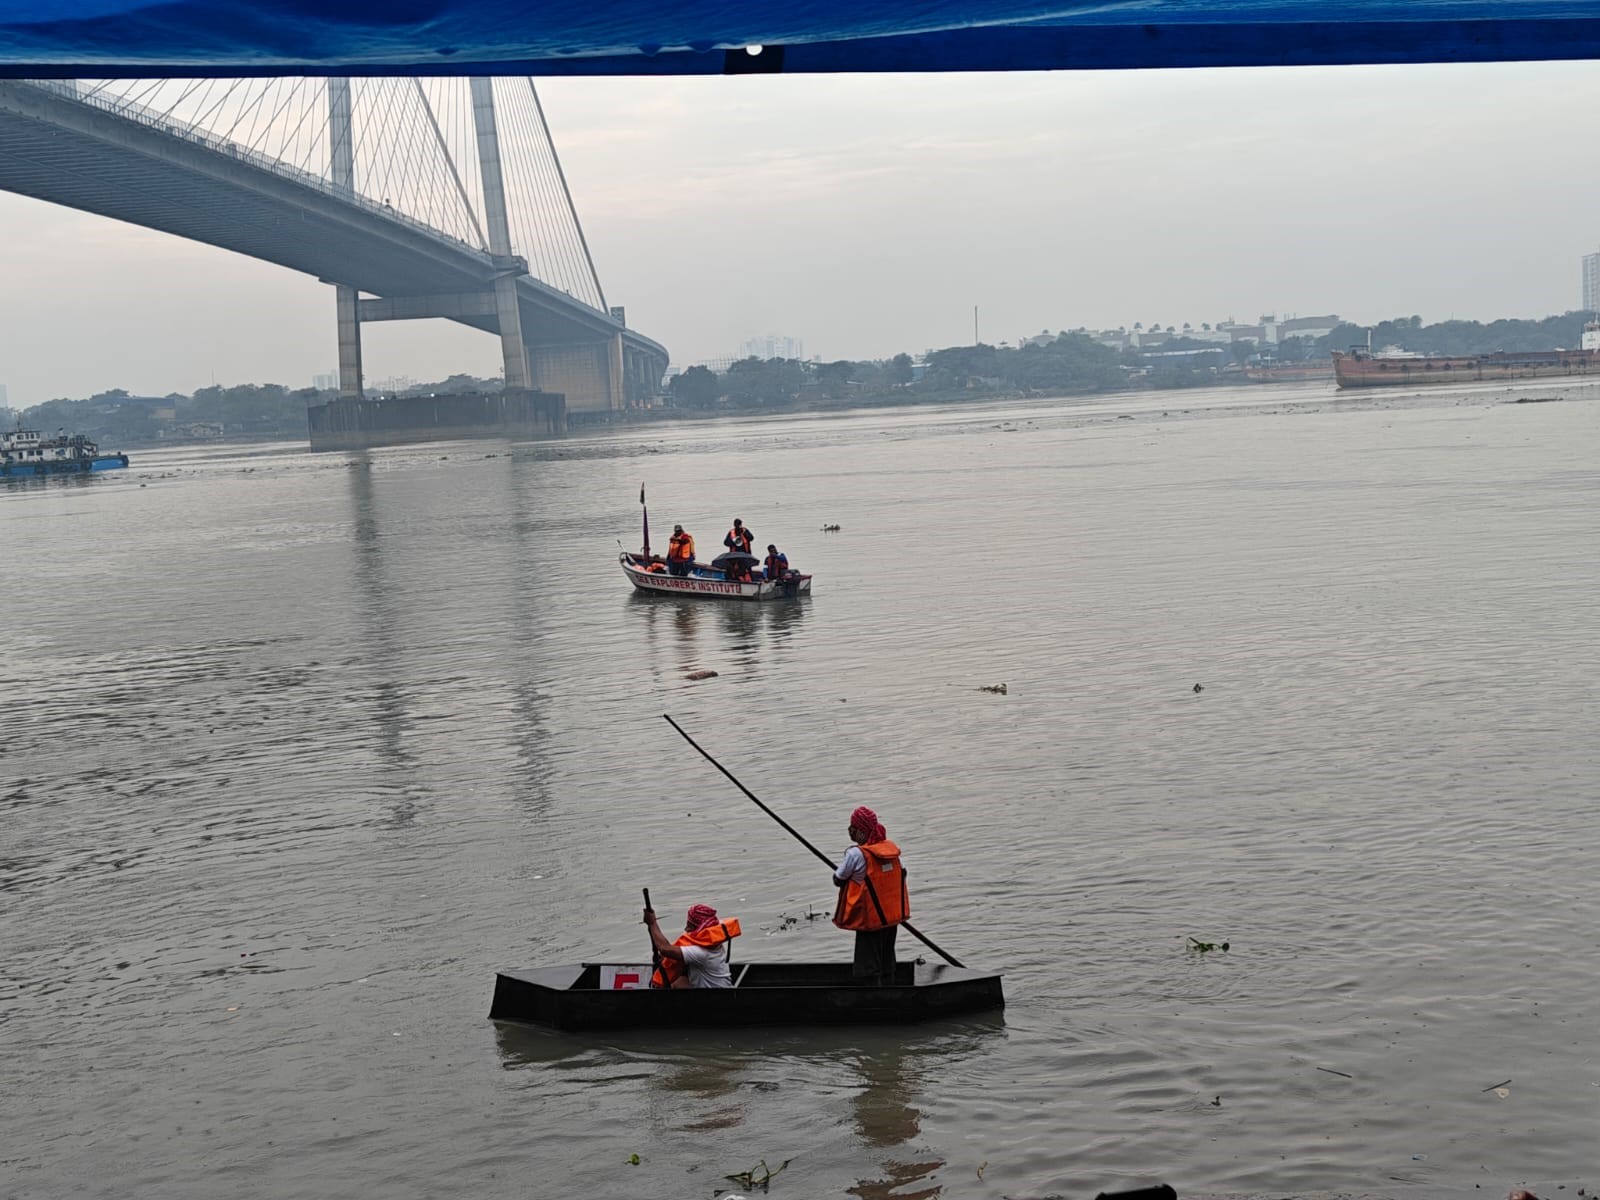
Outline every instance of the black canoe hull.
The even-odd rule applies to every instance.
[[[715,1027],[769,1025],[860,1024],[903,1024],[1003,1008],[1002,975],[933,964],[899,963],[896,984],[884,987],[854,986],[848,963],[733,963],[734,988],[663,990],[599,990],[600,963],[499,972],[490,1018],[574,1031],[685,1026]]]

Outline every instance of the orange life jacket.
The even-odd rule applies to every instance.
[[[898,846],[890,840],[858,846],[866,860],[866,872],[862,880],[852,880],[839,890],[839,897],[833,923],[840,928],[862,931],[886,928],[908,920],[911,914],[904,870]]]
[[[764,564],[768,579],[776,579],[788,570],[788,559],[781,551],[767,556]]]
[[[668,559],[674,561],[691,561],[694,557],[694,543],[691,535],[685,534],[674,534],[669,541]]]
[[[753,536],[748,528],[736,528],[729,531],[724,543],[731,550],[749,552],[753,543]]]
[[[727,918],[693,933],[684,933],[675,940],[674,945],[681,946],[691,945],[707,948],[724,943],[741,934],[740,924],[737,918]],[[680,960],[663,956],[653,974],[649,985],[653,988],[670,988],[675,980],[684,974],[685,964]]]

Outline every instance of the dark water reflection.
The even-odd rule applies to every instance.
[[[328,1196],[710,1195],[740,1170],[791,1160],[773,1187],[795,1195],[1086,1196],[1166,1176],[1186,1191],[1358,1191],[1583,1182],[1600,1105],[1592,980],[1600,607],[1600,405],[1575,389],[1562,404],[1512,405],[1493,390],[1348,402],[1306,392],[1198,393],[1168,412],[1136,398],[653,428],[537,446],[434,446],[327,457],[289,446],[154,452],[98,480],[0,490],[0,540],[28,568],[0,619],[0,1026],[7,1034],[0,1195]],[[592,1041],[493,1026],[485,1020],[495,969],[638,954],[640,887],[676,910],[699,898],[744,921],[744,959],[844,959],[849,936],[801,915],[831,908],[828,872],[680,741],[665,711],[816,844],[839,855],[848,810],[866,800],[906,848],[918,927],[966,962],[1005,969],[1008,1008],[999,1024],[885,1031],[704,1031]],[[681,518],[705,539],[737,512],[818,578],[808,602],[744,607],[631,595],[615,547],[637,541],[641,477],[657,523]]]
[[[635,591],[625,599],[627,607],[638,613],[645,648],[655,669],[687,673],[716,658],[729,659],[746,674],[759,668],[782,671],[791,642],[807,619],[812,602],[755,604],[710,604]]]
[[[612,1082],[644,1069],[649,1091],[647,1106],[664,1133],[689,1139],[714,1131],[739,1131],[755,1109],[792,1102],[797,1089],[848,1116],[858,1143],[875,1166],[873,1175],[849,1184],[843,1191],[870,1200],[912,1200],[944,1194],[934,1177],[945,1162],[919,1143],[922,1117],[918,1098],[937,1090],[941,1079],[979,1061],[1005,1038],[1003,1012],[898,1031],[820,1028],[718,1031],[709,1049],[705,1036],[681,1031],[644,1031],[602,1036],[562,1034],[506,1023],[495,1023],[496,1044],[505,1070],[554,1069]],[[780,1160],[767,1153],[766,1160],[774,1168]]]
[[[863,1179],[846,1190],[862,1200],[922,1200],[943,1194],[943,1188],[931,1179],[946,1162],[910,1145],[921,1133],[921,1113],[912,1103],[939,1074],[938,1055],[919,1051],[913,1042],[886,1047],[880,1054],[857,1056],[852,1063],[862,1082],[852,1098],[853,1113],[862,1143],[872,1151],[895,1151],[880,1163],[882,1178]]]
[[[424,795],[411,784],[417,762],[405,747],[410,706],[399,678],[403,662],[393,586],[383,557],[384,535],[373,479],[373,459],[369,453],[352,454],[346,475],[349,482],[353,583],[363,619],[356,624],[361,636],[360,653],[344,661],[346,675],[362,681],[371,709],[371,723],[377,734],[373,744],[382,761],[392,797],[386,804],[388,826],[404,826],[413,822]]]

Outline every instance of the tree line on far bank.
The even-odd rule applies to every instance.
[[[193,394],[171,393],[161,396],[134,395],[123,389],[110,389],[84,399],[54,399],[18,412],[0,411],[0,427],[36,429],[50,435],[59,430],[87,436],[107,449],[237,436],[304,439],[308,433],[307,408],[333,400],[338,393],[329,389],[293,388],[278,384],[242,384],[233,386],[213,385],[196,390]],[[418,386],[415,390],[443,394],[500,390],[500,380],[484,380],[457,374],[439,383]]]
[[[1265,348],[1246,341],[1224,345],[1178,335],[1153,346],[1118,349],[1099,342],[1082,330],[1061,333],[1052,340],[1014,347],[982,344],[929,351],[920,367],[903,353],[887,361],[804,363],[795,360],[747,358],[719,373],[703,366],[692,367],[668,381],[668,404],[678,408],[696,410],[776,408],[953,400],[997,393],[1073,394],[1137,388],[1160,389],[1214,385],[1242,372],[1244,365],[1265,355],[1278,362],[1328,362],[1332,351],[1367,345],[1369,329],[1374,350],[1392,346],[1410,353],[1460,355],[1579,347],[1589,313],[1573,312],[1537,320],[1503,319],[1488,323],[1452,320],[1425,326],[1419,316],[1394,318],[1371,327],[1343,324],[1320,339],[1296,338]]]
[[[965,399],[997,394],[1076,394],[1140,388],[1158,389],[1216,385],[1261,349],[1248,342],[1222,346],[1176,335],[1155,347],[1118,349],[1097,342],[1084,331],[1072,331],[1046,342],[1015,347],[980,344],[929,351],[919,365],[906,352],[882,361],[803,362],[783,359],[743,359],[721,373],[695,366],[668,381],[665,403],[677,409],[704,411],[894,404]],[[100,442],[133,445],[218,436],[305,437],[307,408],[334,399],[333,391],[270,384],[201,387],[191,395],[139,396],[115,388],[84,399],[54,399],[21,411],[0,410],[0,426],[86,434]],[[1504,319],[1486,323],[1450,320],[1425,326],[1419,316],[1398,317],[1370,327],[1343,324],[1321,339],[1293,339],[1269,350],[1278,361],[1326,361],[1330,352],[1368,344],[1377,349],[1393,346],[1410,353],[1457,355],[1579,347],[1588,312],[1573,312],[1541,319]],[[460,374],[407,391],[444,394],[498,392],[500,381]]]
[[[1584,325],[1595,316],[1583,310],[1539,319],[1502,319],[1487,323],[1451,320],[1424,326],[1420,316],[1394,318],[1371,327],[1371,345],[1376,351],[1392,345],[1415,354],[1461,356],[1499,352],[1521,352],[1580,348]],[[1368,327],[1344,324],[1317,343],[1322,353],[1366,346]]]

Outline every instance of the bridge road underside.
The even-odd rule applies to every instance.
[[[610,315],[526,274],[521,259],[506,261],[322,180],[229,143],[132,120],[77,100],[71,84],[0,81],[0,188],[227,249],[361,292],[360,321],[442,317],[499,335],[494,297],[496,280],[513,272],[522,329],[533,363],[535,387],[565,394],[568,413],[599,413],[627,407],[657,393],[668,362],[667,350]]]

